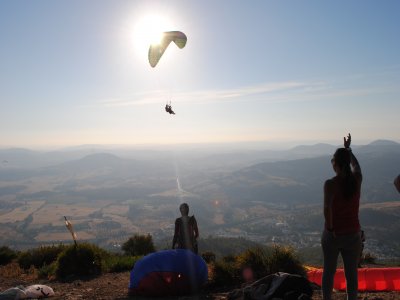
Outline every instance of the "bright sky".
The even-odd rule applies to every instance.
[[[400,1],[235,1],[231,0],[173,1],[79,1],[15,1],[0,1],[0,146],[58,146],[84,144],[119,144],[257,141],[282,141],[303,140],[319,142],[338,141],[350,130],[355,142],[382,139],[400,140]],[[148,42],[145,37],[159,27],[161,31],[180,30],[189,38],[183,50],[171,44],[155,69],[151,68],[147,60]],[[171,99],[176,115],[172,116],[164,112],[164,104]]]

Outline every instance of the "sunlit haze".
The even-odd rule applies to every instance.
[[[147,53],[148,53],[149,45],[156,44],[160,42],[164,31],[173,30],[174,28],[171,21],[168,20],[166,16],[151,14],[149,14],[142,17],[134,22],[133,27],[132,43],[135,48],[135,52],[139,55],[139,59],[146,57]]]
[[[339,142],[344,135],[351,131],[355,143],[366,143],[378,139],[400,140],[399,120],[400,102],[400,1],[305,2],[257,1],[55,1],[0,1],[0,147],[60,147],[85,144],[122,145],[254,142],[263,141],[279,144]],[[154,69],[148,63],[148,48],[165,31],[183,31],[188,38],[185,48],[180,49],[172,42]],[[170,100],[176,115],[169,115],[163,108]]]

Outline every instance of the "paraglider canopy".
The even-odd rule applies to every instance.
[[[158,63],[171,42],[173,42],[181,49],[185,47],[187,40],[187,38],[185,34],[179,31],[170,31],[168,32],[164,32],[162,35],[161,40],[159,43],[150,45],[148,54],[148,58],[150,65],[154,68]]]
[[[149,254],[136,262],[131,272],[129,287],[129,295],[157,296],[168,296],[189,294],[198,290],[202,285],[206,283],[208,276],[208,271],[206,262],[201,257],[186,249],[178,249],[174,250],[165,250]]]

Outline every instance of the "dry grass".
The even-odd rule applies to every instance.
[[[23,270],[18,264],[17,262],[13,262],[4,266],[0,266],[0,273],[3,278],[18,278],[28,280],[33,280],[38,278],[37,268],[36,270],[33,266],[31,268],[27,270]]]
[[[13,278],[21,276],[24,272],[24,270],[19,267],[18,263],[14,262],[4,266],[0,266],[0,272],[3,277],[8,278]]]

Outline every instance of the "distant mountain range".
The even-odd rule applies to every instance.
[[[239,168],[262,162],[266,162],[307,158],[332,154],[338,146],[322,143],[312,145],[302,145],[286,150],[248,150],[232,148],[228,150],[226,148],[208,148],[204,146],[195,146],[183,149],[171,147],[167,149],[161,149],[149,147],[134,148],[113,146],[89,145],[66,148],[58,151],[37,151],[21,148],[16,148],[0,149],[0,167],[30,169],[55,165],[70,161],[77,160],[95,154],[108,153],[123,158],[141,160],[167,160],[172,158],[183,161],[190,164],[196,162],[206,168],[214,166],[233,168]],[[356,145],[353,148],[360,152],[397,151],[400,144],[394,141],[386,140],[378,140],[366,145]]]
[[[324,180],[334,176],[330,160],[337,146],[325,144],[299,146],[283,151],[272,150],[216,149],[200,148],[172,149],[85,148],[65,149],[61,151],[42,152],[25,149],[0,149],[0,234],[10,242],[34,244],[38,241],[46,240],[50,243],[65,232],[63,215],[76,214],[75,223],[80,232],[97,239],[102,243],[111,243],[117,236],[120,242],[135,231],[152,232],[157,239],[170,238],[180,202],[188,202],[201,227],[202,232],[228,237],[244,236],[257,241],[270,241],[275,238],[281,238],[283,242],[299,242],[298,245],[312,245],[319,242],[314,233],[321,229],[322,216],[321,211]],[[398,237],[400,223],[397,219],[400,207],[384,202],[400,200],[400,196],[393,186],[393,180],[400,172],[400,144],[392,141],[379,140],[367,145],[353,146],[353,151],[360,162],[363,174],[362,204],[367,206],[360,212],[371,237],[379,242],[382,235],[386,240],[392,235]],[[395,239],[390,253],[399,246]]]
[[[317,203],[321,201],[322,195],[322,188],[325,180],[334,176],[330,160],[336,147],[324,144],[295,147],[287,152],[294,153],[293,158],[301,153],[306,154],[314,153],[315,157],[271,162],[265,162],[252,165],[230,173],[217,179],[213,178],[208,183],[214,194],[224,194],[235,203],[245,205],[249,201],[257,201],[281,203]],[[363,200],[369,202],[379,202],[397,200],[399,196],[393,185],[393,180],[400,172],[400,144],[392,141],[377,141],[369,145],[354,147],[354,152],[360,163],[364,177],[362,193]],[[201,191],[207,190],[202,182]]]
[[[87,153],[95,150],[82,149],[67,151],[38,152],[25,149],[0,149],[0,161],[4,161],[0,167],[0,180],[10,181],[33,177],[42,177],[55,176],[69,180],[67,185],[61,184],[58,188],[67,186],[71,188],[84,181],[91,182],[93,187],[112,181],[114,186],[126,186],[133,182],[139,182],[143,186],[153,187],[156,194],[164,188],[171,189],[176,188],[176,178],[179,177],[185,189],[192,193],[208,198],[215,194],[224,195],[236,203],[246,203],[246,201],[264,201],[284,203],[312,203],[320,201],[323,182],[334,175],[330,162],[331,157],[337,147],[329,144],[299,146],[284,151],[268,150],[210,153],[204,150],[193,150],[180,152],[115,149],[105,153]],[[388,140],[378,140],[366,145],[352,147],[361,164],[364,177],[363,194],[364,201],[385,201],[396,199],[397,195],[392,183],[394,178],[400,173],[400,143]],[[124,154],[123,158],[116,153]],[[23,186],[19,182],[18,189]],[[3,190],[11,191],[10,187]]]

